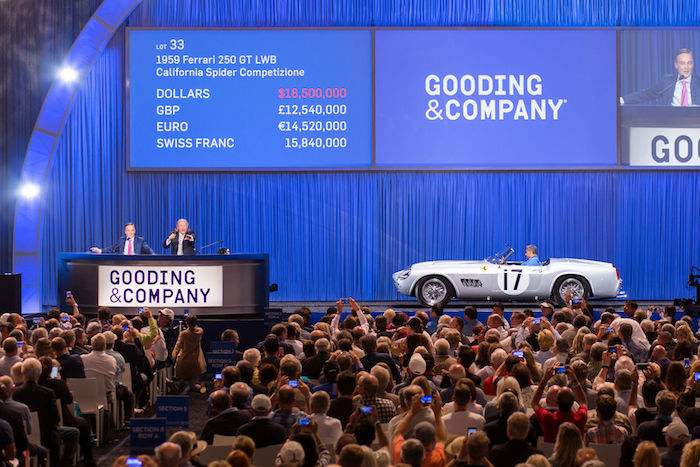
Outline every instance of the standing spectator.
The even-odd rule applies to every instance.
[[[198,383],[201,376],[206,370],[206,363],[201,346],[201,342],[203,329],[197,325],[197,318],[194,314],[190,314],[186,319],[187,329],[180,334],[172,354],[175,364],[175,375],[181,379],[179,388],[183,393],[187,387],[195,391],[200,391],[201,387]]]
[[[461,330],[462,335],[469,340],[472,336],[472,332],[475,326],[484,326],[478,319],[478,314],[476,309],[471,306],[467,306],[464,310],[464,324]]]
[[[101,332],[105,332],[111,330],[112,326],[111,317],[111,310],[107,307],[98,307],[98,317],[99,323],[101,327]]]

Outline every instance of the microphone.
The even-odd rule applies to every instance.
[[[223,243],[223,240],[219,240],[211,243],[204,246],[199,249],[200,253],[201,253],[202,250],[213,245]]]
[[[666,87],[660,92],[659,93],[659,97],[660,95],[671,87],[674,86],[680,81],[684,79],[686,79],[688,78],[682,75],[678,75],[677,79]]]

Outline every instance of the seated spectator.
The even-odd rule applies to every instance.
[[[315,420],[318,426],[321,439],[327,446],[334,446],[338,439],[343,433],[341,422],[337,419],[326,416],[330,406],[330,399],[327,393],[321,391],[313,393],[310,400],[311,413],[311,418]]]
[[[233,449],[244,453],[247,458],[249,462],[252,461],[256,448],[254,440],[247,436],[241,435],[242,436],[237,436],[233,443]]]
[[[660,376],[661,380],[665,382],[666,374],[668,368],[672,362],[668,357],[668,354],[666,350],[663,346],[658,345],[653,348],[652,355],[652,360],[659,366],[661,371]]]
[[[634,467],[655,467],[660,465],[660,455],[657,447],[654,443],[647,441],[643,441],[638,445],[633,457]]]
[[[531,426],[528,417],[522,413],[517,411],[509,416],[507,422],[507,432],[508,440],[506,443],[494,446],[487,455],[488,460],[495,466],[502,467],[515,467],[517,464],[526,462],[529,457],[534,454],[543,454],[541,451],[533,447],[526,439],[530,432]]]
[[[393,417],[389,423],[388,434],[388,438],[393,442],[395,430],[401,421],[406,417],[412,406],[412,401],[415,396],[420,396],[431,395],[425,393],[425,389],[415,383],[404,388],[399,395],[401,398],[401,408],[403,412]],[[434,412],[427,406],[423,406],[417,413],[413,414],[407,428],[404,432],[404,438],[412,436],[415,425],[422,421],[427,421],[435,424]],[[392,447],[392,453],[394,452]]]
[[[391,372],[393,378],[396,383],[398,383],[402,380],[397,366],[390,354],[377,352],[377,338],[372,334],[365,334],[360,340],[360,344],[365,354],[360,360],[365,370],[370,371],[377,364],[381,362],[385,363]]]
[[[206,411],[206,415],[211,418],[213,415],[214,417],[212,400],[214,393],[219,390],[223,390],[228,393],[232,385],[241,381],[241,372],[237,366],[226,366],[221,371],[221,379],[214,379],[214,391],[208,397]]]
[[[584,335],[582,342],[582,351],[574,356],[580,358],[587,364],[590,362],[590,354],[592,347],[597,341],[597,337],[594,333],[589,333]]]
[[[84,364],[80,356],[76,355],[70,355],[66,349],[65,341],[61,337],[56,337],[51,342],[51,348],[53,352],[53,356],[59,363],[61,368],[60,371],[61,377],[64,381],[71,378],[86,378]],[[44,356],[37,354],[37,358]]]
[[[260,362],[260,368],[264,364],[269,363],[278,368],[280,363],[281,357],[284,354],[279,341],[278,337],[273,334],[268,334],[263,342],[262,349],[258,349],[263,356]]]
[[[449,355],[450,343],[445,339],[439,339],[434,343],[435,359],[435,363],[433,371],[436,375],[441,376],[443,371],[447,372],[452,364],[458,363],[455,359]]]
[[[330,403],[330,407],[327,416],[339,419],[344,430],[347,425],[350,415],[357,409],[357,403],[353,398],[356,385],[356,377],[349,371],[345,371],[338,374],[337,380],[338,397]]]
[[[471,389],[469,385],[468,380],[465,378],[457,382],[453,396],[454,406],[454,411],[443,416],[443,420],[447,433],[454,435],[466,435],[469,428],[475,428],[482,431],[485,423],[484,417],[468,411],[468,406],[471,401]]]
[[[180,466],[183,467],[192,467],[193,465],[191,459],[197,455],[205,449],[207,445],[205,442],[197,440],[195,433],[186,431],[176,431],[169,439],[169,441],[180,446],[181,452],[182,454]]]
[[[248,399],[250,388],[244,383],[234,383],[228,391],[222,389],[214,392],[211,398],[213,409],[216,411],[217,415],[207,421],[202,431],[200,438],[209,444],[213,444],[213,439],[215,434],[230,436],[236,436],[238,429],[247,423],[251,422],[251,413],[247,410],[241,410],[232,406],[233,398],[244,401]]]
[[[552,349],[553,357],[545,361],[546,362],[542,365],[543,371],[546,371],[549,367],[554,366],[558,366],[567,364],[569,360],[570,344],[564,339],[557,339]]]
[[[393,386],[393,382],[390,371],[385,364],[381,363],[374,366],[370,372],[373,375],[377,378],[378,384],[377,397],[391,401],[395,408],[399,406],[400,402],[399,396],[388,392]]]
[[[160,467],[178,467],[182,458],[181,449],[178,444],[170,442],[166,442],[155,448],[155,457],[157,462]]]
[[[668,450],[661,455],[661,466],[666,467],[679,467],[681,464],[681,459],[685,445],[690,441],[690,434],[687,427],[683,422],[675,421],[670,424],[663,429]]]
[[[365,373],[358,378],[356,394],[360,396],[359,404],[363,406],[370,406],[376,409],[380,423],[389,423],[396,413],[394,405],[392,402],[386,399],[381,399],[377,397],[378,386],[378,381],[376,377],[371,374]]]
[[[500,400],[500,397],[503,393],[508,392],[513,393],[518,399],[519,410],[525,413],[525,409],[522,402],[522,396],[519,383],[515,378],[510,376],[500,379],[497,392],[496,397],[484,407],[484,418],[488,421],[492,421],[497,418],[499,415],[498,405]]]
[[[537,342],[539,346],[539,351],[535,351],[535,358],[536,362],[542,366],[550,359],[554,357],[554,354],[552,348],[555,342],[552,333],[547,329],[542,329],[537,336]]]
[[[648,351],[646,347],[632,339],[633,327],[628,323],[622,323],[619,328],[619,335],[622,340],[622,344],[632,356],[636,364],[637,363],[645,363],[649,360],[647,359]]]
[[[243,425],[237,430],[236,435],[250,437],[255,443],[257,449],[273,445],[282,444],[287,437],[285,427],[272,421],[268,416],[271,409],[271,402],[269,397],[265,395],[256,395],[253,399],[251,406],[253,418],[249,423]]]
[[[393,460],[395,464],[402,462],[402,447],[405,441],[404,436],[415,416],[416,416],[428,407],[432,410],[435,422],[422,421],[414,425],[412,437],[418,440],[423,445],[424,453],[423,465],[434,466],[444,465],[446,457],[445,458],[444,444],[446,437],[445,428],[441,418],[441,408],[442,404],[438,396],[436,397],[429,406],[421,403],[422,393],[416,393],[411,396],[410,403],[407,412],[394,431],[391,444]]]
[[[669,391],[665,390],[658,393],[656,397],[657,416],[653,420],[639,424],[637,430],[637,434],[641,440],[653,441],[658,447],[666,447],[666,440],[662,429],[671,424],[673,412],[676,410],[676,397]]]
[[[629,401],[632,391],[633,385],[637,385],[639,381],[633,380],[632,375],[629,370],[620,370],[615,372],[615,386],[616,394],[615,398],[617,405],[617,411],[625,415],[628,415],[629,409]],[[641,397],[637,395],[637,406],[643,405],[643,401]]]
[[[625,428],[615,425],[612,420],[616,412],[617,404],[615,400],[609,395],[603,394],[598,397],[596,401],[597,416],[599,417],[599,421],[597,425],[588,429],[585,433],[586,446],[591,443],[600,444],[622,444],[628,433]]]
[[[568,378],[572,383],[573,390],[567,387],[561,388],[557,396],[558,411],[551,413],[540,406],[540,398],[548,381],[550,380],[554,373],[555,367],[549,367],[545,372],[545,374],[532,400],[532,406],[542,429],[545,442],[555,442],[559,427],[563,422],[571,422],[578,427],[580,432],[583,432],[588,417],[587,408],[587,399],[581,386],[575,380],[575,376],[570,366],[566,368]],[[579,402],[580,406],[576,412],[571,410],[576,398]],[[576,396],[573,395],[575,390]]]
[[[241,381],[245,383],[250,387],[253,392],[253,395],[262,394],[267,394],[267,388],[259,384],[255,384],[253,380],[255,372],[255,369],[252,364],[245,360],[240,360],[236,362],[236,367],[239,371],[241,376]]]
[[[499,419],[484,424],[484,431],[487,435],[491,443],[491,447],[503,444],[507,442],[509,438],[507,433],[508,423],[508,419],[513,413],[517,412],[519,407],[517,397],[511,393],[507,392],[502,394],[499,406]],[[525,439],[534,446],[537,442],[537,436],[532,425]]]
[[[11,369],[13,365],[22,361],[22,357],[18,355],[18,351],[17,340],[12,337],[8,337],[1,343],[6,354],[2,357],[0,357],[0,375],[7,376],[11,376]]]
[[[634,386],[630,398],[629,409],[628,416],[633,429],[636,431],[637,426],[645,422],[653,420],[657,414],[657,409],[655,403],[656,396],[662,389],[661,385],[656,381],[652,379],[650,380],[645,380],[642,386],[642,398],[644,402],[644,407],[637,408],[637,397],[633,397],[636,388]],[[681,409],[678,408],[680,414]],[[652,371],[651,369],[646,371]]]
[[[309,416],[304,412],[294,412],[296,398],[294,388],[286,384],[278,388],[276,396],[278,408],[273,413],[270,418],[272,421],[281,425],[285,428],[286,435],[289,436],[291,432],[292,425],[296,422],[299,417],[304,418]],[[305,383],[299,382],[299,389],[303,387],[302,391],[309,392],[309,394],[305,394],[305,397],[311,393]]]
[[[578,450],[583,447],[581,432],[573,423],[565,422],[559,426],[553,455],[549,458],[549,462],[554,466],[561,467],[571,466],[572,467],[576,466],[576,457]]]

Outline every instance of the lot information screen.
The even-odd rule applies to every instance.
[[[151,30],[129,29],[128,37],[129,168],[134,169],[207,170],[239,168],[299,168],[368,167],[372,165],[372,51],[370,31],[299,31]]]

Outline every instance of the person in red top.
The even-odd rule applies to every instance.
[[[571,389],[566,387],[562,387],[557,396],[558,410],[553,413],[546,410],[540,406],[539,402],[547,383],[553,376],[557,368],[562,368],[562,366],[549,367],[546,371],[532,399],[532,406],[535,411],[535,414],[543,430],[543,434],[544,442],[552,443],[556,442],[557,433],[560,425],[565,422],[570,422],[577,426],[582,434],[585,432],[585,426],[588,417],[587,410],[587,398],[582,388],[578,383],[571,367],[567,364],[564,368],[569,379],[572,383],[572,387],[576,394]],[[575,400],[579,402],[580,406],[577,411],[572,411],[572,407]]]

